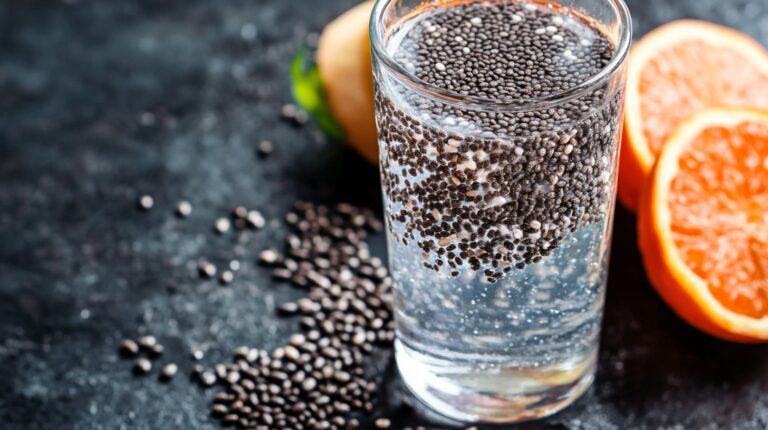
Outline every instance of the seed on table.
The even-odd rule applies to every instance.
[[[219,234],[223,234],[229,231],[231,227],[231,223],[230,223],[229,219],[222,217],[218,218],[215,222],[214,227],[215,232]]]
[[[217,269],[215,265],[205,260],[200,260],[198,263],[198,272],[201,278],[209,279],[214,277],[217,273]]]
[[[163,354],[164,350],[164,346],[160,344],[156,344],[149,348],[149,354],[153,357],[157,357]]]
[[[250,348],[246,346],[238,346],[234,351],[234,356],[237,358],[244,358],[248,356],[250,351]]]
[[[140,358],[135,361],[134,366],[134,371],[139,374],[146,374],[150,372],[152,368],[152,363],[148,359],[144,358]]]
[[[293,119],[296,115],[298,111],[298,109],[296,105],[292,104],[286,104],[282,106],[281,111],[281,115],[285,118]]]
[[[300,347],[305,344],[306,340],[305,336],[301,334],[295,334],[291,336],[290,335],[288,343],[293,346]]]
[[[260,353],[260,351],[256,348],[250,348],[250,349],[246,357],[246,360],[251,363],[255,362],[259,357]]]
[[[142,195],[139,199],[138,204],[139,208],[145,211],[146,211],[152,208],[154,204],[154,198],[148,195]]]
[[[254,348],[238,347],[231,363],[216,364],[213,384],[223,382],[226,388],[214,400],[214,404],[223,404],[215,414],[224,425],[224,416],[238,416],[236,424],[246,428],[265,430],[272,428],[356,428],[360,423],[343,415],[372,406],[370,386],[363,378],[362,351],[372,349],[366,333],[372,321],[381,329],[371,331],[371,342],[392,331],[389,303],[377,295],[391,284],[386,272],[380,279],[369,276],[375,267],[383,266],[382,262],[373,260],[363,241],[364,229],[370,229],[370,222],[355,216],[363,212],[355,208],[342,218],[328,208],[304,203],[296,204],[294,217],[288,217],[297,230],[288,237],[288,246],[293,250],[292,257],[273,269],[273,275],[290,279],[301,278],[306,286],[310,278],[313,285],[307,295],[296,302],[283,303],[276,308],[281,315],[304,314],[299,323],[307,329],[306,333],[292,335],[283,346],[274,349],[271,354]],[[279,264],[283,258],[274,250],[269,250],[265,258],[258,259],[261,264]],[[321,325],[324,332],[333,332],[336,337],[327,337],[314,327]],[[352,339],[357,333],[362,345],[353,346]],[[357,299],[359,309],[351,303]]]
[[[286,316],[295,314],[298,310],[298,306],[296,303],[292,302],[288,302],[280,305],[278,308],[279,313]]]
[[[299,125],[303,125],[307,123],[309,120],[309,115],[306,111],[302,110],[298,110],[295,115],[294,118],[295,123]]]
[[[260,229],[264,227],[266,223],[265,219],[259,211],[255,210],[250,210],[247,215],[247,219],[248,225],[252,228],[256,229]]]
[[[233,396],[230,394],[223,392],[218,392],[214,397],[213,401],[217,403],[229,403],[233,400]]]
[[[302,384],[302,387],[305,391],[310,392],[317,386],[317,381],[313,378],[306,378]]]
[[[204,371],[200,376],[200,380],[203,385],[207,387],[209,387],[215,384],[217,380],[217,378],[215,374],[209,371]]]
[[[227,375],[227,369],[225,365],[223,364],[216,364],[218,365],[214,366],[215,373],[218,379],[225,379]]]
[[[237,372],[229,372],[226,377],[225,380],[231,384],[233,384],[237,383],[240,379],[240,374]]]
[[[292,274],[289,270],[285,269],[277,268],[272,271],[272,276],[276,279],[286,280],[291,279],[292,275]]]
[[[130,339],[125,339],[121,342],[120,349],[122,354],[126,356],[135,356],[139,351],[139,345],[134,341]]]
[[[240,270],[241,266],[241,264],[239,260],[234,259],[229,262],[229,267],[231,271],[235,272]]]
[[[231,212],[232,217],[235,218],[243,218],[247,217],[248,209],[243,206],[238,206],[234,208],[233,208]]]
[[[288,212],[284,217],[286,222],[291,225],[294,225],[298,223],[299,219],[298,215],[294,212]]]
[[[273,152],[273,143],[267,140],[263,140],[258,144],[258,148],[257,149],[258,153],[261,157],[265,157],[269,155]]]
[[[148,335],[147,335],[140,337],[138,340],[138,346],[144,349],[150,350],[152,348],[157,344],[157,340],[154,336]]]
[[[391,422],[389,419],[385,418],[380,418],[375,421],[375,426],[380,429],[386,429],[390,427],[391,426]]]
[[[176,215],[180,217],[184,218],[190,215],[192,210],[192,205],[187,201],[181,201],[177,204],[176,209]]]
[[[225,425],[232,425],[238,422],[239,418],[239,416],[235,414],[226,414],[222,419],[222,423]]]
[[[167,381],[172,379],[176,374],[178,370],[178,366],[177,365],[173,363],[168,363],[170,364],[165,365],[162,370],[160,375],[162,379]]]
[[[191,355],[192,359],[198,361],[203,359],[204,357],[204,352],[200,349],[194,349],[193,351],[192,349]]]
[[[258,258],[259,262],[263,264],[269,265],[274,264],[279,260],[279,255],[276,250],[270,249],[265,249],[260,252]]]
[[[217,416],[221,416],[225,415],[229,413],[229,409],[224,405],[220,403],[214,403],[211,407],[211,412],[212,414]]]
[[[224,270],[221,274],[219,278],[219,283],[222,285],[227,285],[231,283],[234,279],[234,273],[228,270]]]

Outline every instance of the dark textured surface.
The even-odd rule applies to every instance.
[[[377,172],[348,151],[319,139],[312,127],[296,128],[278,120],[280,106],[290,100],[286,69],[290,57],[304,38],[354,2],[350,0],[302,1],[17,0],[0,2],[0,388],[0,427],[7,429],[217,428],[207,413],[208,394],[179,377],[168,385],[130,375],[130,363],[118,359],[115,349],[121,337],[153,332],[167,348],[162,362],[177,361],[185,375],[192,364],[187,353],[191,345],[209,345],[205,363],[214,363],[242,343],[271,349],[297,329],[296,321],[275,318],[274,304],[299,296],[299,291],[271,281],[266,271],[254,265],[256,249],[277,245],[283,228],[279,218],[296,198],[331,202],[345,199],[380,209]],[[636,248],[632,215],[618,210],[600,366],[595,386],[569,410],[544,421],[519,427],[554,429],[763,429],[768,427],[768,347],[727,344],[688,328],[670,312],[647,285]],[[768,44],[768,3],[763,0],[631,0],[638,35],[663,22],[680,17],[703,18],[736,26]],[[395,428],[416,423],[443,428],[414,410],[393,374],[389,351],[381,351],[370,370],[386,382],[376,414],[392,417]],[[211,222],[237,203],[259,209],[279,227],[244,237],[212,235]],[[236,255],[245,265],[229,288],[198,280],[190,263],[202,256],[221,262]],[[275,141],[275,154],[265,161],[253,156],[257,141],[266,138]],[[143,215],[135,210],[136,198],[144,192],[155,196],[155,209]],[[179,199],[190,199],[195,209],[183,222],[171,216]],[[375,250],[384,252],[380,236]]]

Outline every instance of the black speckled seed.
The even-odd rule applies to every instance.
[[[187,201],[181,201],[177,204],[175,212],[178,217],[185,218],[189,216],[191,214],[192,210],[192,205]]]
[[[173,363],[169,363],[163,367],[160,376],[161,379],[166,381],[170,381],[175,376],[178,371],[178,367],[177,365]]]
[[[381,162],[382,180],[388,206],[397,209],[387,214],[391,236],[406,245],[415,242],[424,258],[423,267],[457,276],[464,270],[482,271],[487,282],[496,282],[511,267],[522,269],[549,255],[569,235],[583,225],[604,220],[612,194],[612,181],[621,93],[603,85],[567,100],[555,107],[519,112],[472,109],[426,98],[406,86],[390,83],[375,86],[379,137],[384,153]],[[614,46],[606,37],[575,16],[556,15],[545,7],[527,8],[517,2],[475,2],[440,9],[410,26],[394,51],[394,59],[424,82],[461,94],[493,99],[498,102],[550,96],[576,86],[598,73],[612,60]],[[516,258],[510,247],[521,243],[525,246],[523,258]],[[596,168],[605,174],[585,174],[583,170]]]
[[[272,142],[271,142],[267,140],[262,140],[264,141],[259,142],[257,149],[258,154],[262,157],[266,157],[272,153],[274,148]]]
[[[134,366],[134,372],[137,374],[146,374],[150,372],[152,368],[152,363],[148,359],[144,358],[140,358],[135,361]]]
[[[234,274],[232,271],[226,270],[221,273],[221,274],[219,278],[219,283],[222,285],[227,285],[233,282],[234,278]]]
[[[121,342],[120,351],[124,356],[131,357],[135,356],[139,351],[139,345],[134,341],[130,339],[126,339]]]
[[[139,209],[146,211],[150,210],[154,205],[154,200],[152,196],[146,195],[144,195],[140,197],[138,201],[138,205]]]

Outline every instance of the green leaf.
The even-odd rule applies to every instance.
[[[311,115],[320,129],[329,136],[337,140],[343,140],[344,136],[343,129],[333,116],[327,101],[317,65],[311,59],[310,51],[303,46],[294,56],[292,60],[290,73],[294,98],[299,105]]]

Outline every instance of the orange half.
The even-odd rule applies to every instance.
[[[768,341],[768,111],[716,109],[698,114],[675,131],[664,146],[643,193],[638,213],[639,243],[649,278],[659,293],[676,312],[694,326],[723,339],[750,342]]]
[[[700,21],[683,20],[662,26],[642,38],[632,49],[627,65],[627,79],[623,145],[620,160],[619,183],[619,199],[625,207],[634,211],[642,187],[657,155],[678,125],[702,110],[719,107],[742,107],[768,109],[768,52],[757,42],[744,34],[728,28]]]

